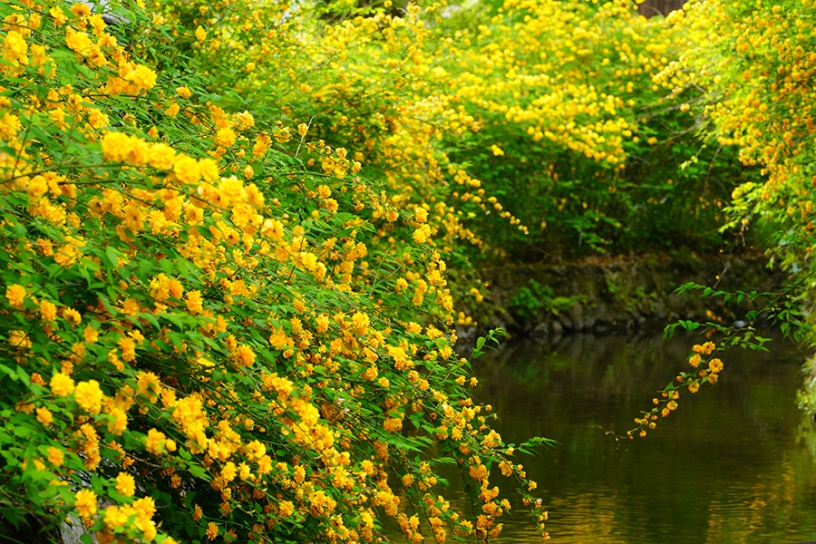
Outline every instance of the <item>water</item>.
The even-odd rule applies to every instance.
[[[502,416],[494,424],[507,442],[518,442],[532,435],[543,435],[560,443],[535,457],[519,458],[539,487],[538,491],[550,513],[549,529],[553,543],[633,544],[638,543],[791,543],[816,540],[816,460],[812,427],[795,406],[795,392],[801,381],[800,366],[804,356],[788,343],[774,342],[771,354],[735,350],[722,357],[726,367],[717,386],[703,386],[698,394],[683,393],[678,409],[645,438],[617,443],[608,431],[622,432],[635,426],[632,419],[649,406],[654,392],[683,368],[694,338],[663,342],[659,336],[635,337],[577,335],[549,344],[530,341],[507,346],[501,353],[488,355],[474,362],[474,373],[482,380],[477,396]],[[519,504],[513,517],[506,517],[501,542],[516,543],[536,542],[536,535]],[[454,496],[458,490],[450,488],[445,495]]]

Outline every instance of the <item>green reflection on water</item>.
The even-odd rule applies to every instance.
[[[801,381],[800,366],[804,356],[787,343],[773,342],[773,353],[732,352],[723,356],[726,368],[718,385],[703,387],[697,395],[682,394],[679,408],[646,438],[618,443],[604,431],[625,431],[633,426],[632,419],[647,406],[655,390],[683,368],[692,339],[663,342],[659,336],[633,337],[577,335],[553,344],[529,342],[514,344],[474,362],[474,373],[482,380],[476,395],[502,417],[494,423],[506,442],[517,442],[538,434],[557,440],[559,445],[534,457],[519,457],[531,477],[539,483],[539,493],[549,511],[552,543],[789,543],[816,540],[816,465],[813,426],[795,406],[795,392]],[[519,503],[515,505],[513,516],[506,516],[502,542],[519,543],[536,541],[535,534]],[[441,490],[458,508],[465,508],[456,477],[450,475],[451,489]],[[510,492],[511,483],[497,479],[496,483]]]

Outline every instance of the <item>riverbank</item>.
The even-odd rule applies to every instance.
[[[489,282],[488,308],[480,323],[486,328],[501,327],[515,336],[545,336],[584,332],[600,334],[625,331],[659,329],[678,319],[715,319],[725,324],[739,323],[752,308],[748,302],[723,304],[720,299],[700,297],[699,290],[678,295],[676,288],[689,281],[727,291],[777,292],[783,284],[784,276],[778,268],[769,268],[765,255],[753,253],[735,255],[693,255],[676,256],[654,255],[608,258],[591,258],[576,262],[555,264],[541,263],[495,267],[485,270],[485,276]],[[476,333],[476,328],[462,332],[466,336]]]

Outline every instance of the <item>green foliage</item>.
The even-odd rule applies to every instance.
[[[544,5],[515,12],[509,2],[473,39],[484,50],[503,52],[490,68],[465,75],[490,81],[502,72],[510,82],[498,81],[464,107],[480,129],[464,136],[446,138],[450,157],[483,183],[486,190],[526,227],[524,231],[502,228],[498,217],[478,214],[473,221],[478,234],[496,241],[497,250],[515,260],[532,260],[559,255],[578,255],[596,252],[624,252],[685,246],[698,250],[716,247],[723,242],[717,230],[724,220],[722,209],[733,187],[754,175],[741,166],[734,147],[718,145],[711,147],[699,139],[704,117],[693,107],[700,99],[699,91],[665,96],[651,81],[680,50],[671,43],[673,38],[662,17],[646,21],[624,8],[616,11],[605,5],[573,3],[555,8]],[[538,49],[515,45],[506,33],[511,28],[540,44]],[[579,25],[584,36],[578,38],[551,21],[559,19]],[[569,134],[572,129],[601,133],[574,141]],[[546,101],[551,111],[542,114],[535,106]],[[583,141],[599,142],[588,150]],[[474,36],[461,29],[462,38]],[[656,59],[657,51],[667,56]]]
[[[575,295],[567,297],[556,295],[550,287],[535,280],[530,280],[527,285],[518,288],[511,298],[509,305],[514,314],[528,320],[533,320],[547,315],[556,316],[570,308],[574,304],[580,302],[585,298],[581,295]]]

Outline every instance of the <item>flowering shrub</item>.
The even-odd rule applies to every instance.
[[[745,228],[742,215],[759,215],[785,227],[779,254],[789,266],[804,267],[812,247],[811,97],[810,6],[799,0],[772,6],[699,0],[668,19],[638,19],[632,4],[509,0],[487,14],[435,5],[312,8],[249,0],[207,2],[137,0],[105,3],[106,14],[60,0],[17,0],[1,4],[0,173],[1,380],[0,509],[4,532],[33,519],[52,531],[67,519],[96,535],[98,541],[355,542],[383,539],[384,518],[393,518],[407,541],[493,540],[510,505],[490,479],[492,469],[515,481],[543,536],[546,516],[513,452],[531,444],[508,445],[488,426],[489,408],[472,400],[468,361],[455,354],[455,297],[481,300],[470,259],[496,255],[525,256],[537,246],[627,249],[677,236],[708,234],[733,184],[750,179],[733,193],[734,227]],[[692,367],[639,422],[639,433],[676,408],[676,389],[715,381],[723,367],[707,343],[694,348]],[[451,461],[461,469],[472,510],[456,511],[441,492],[438,467]],[[713,145],[693,138],[708,118]],[[743,164],[761,169],[767,181],[734,165],[737,152]]]
[[[301,31],[299,46],[264,44],[262,54],[250,44],[256,86],[273,79],[290,92],[282,97],[299,123],[311,120],[322,136],[356,150],[367,172],[378,173],[410,208],[423,207],[429,210],[429,225],[442,252],[453,262],[488,255],[525,259],[590,251],[643,249],[681,240],[699,247],[716,239],[716,229],[723,220],[721,209],[735,184],[747,176],[738,165],[735,148],[704,147],[696,136],[697,117],[688,104],[694,91],[682,96],[669,95],[651,80],[685,49],[685,37],[668,28],[662,18],[645,19],[637,15],[634,4],[540,1],[509,1],[487,14],[482,2],[473,8],[431,6],[424,10],[412,5],[399,17],[377,8],[367,16],[351,16],[318,32]],[[274,56],[293,58],[292,65],[312,68],[283,71],[262,59]],[[478,251],[468,251],[460,240],[469,240]]]
[[[672,18],[672,24],[690,36],[710,36],[710,47],[695,51],[671,64],[657,82],[677,93],[691,87],[707,89],[699,104],[710,120],[709,137],[716,142],[737,147],[742,164],[761,171],[762,178],[742,184],[733,191],[727,227],[744,236],[752,231],[760,231],[769,247],[768,254],[790,274],[791,285],[777,297],[769,313],[785,333],[800,342],[813,345],[812,303],[814,295],[813,273],[814,229],[813,217],[815,176],[812,135],[814,131],[811,109],[814,93],[812,85],[816,55],[813,51],[814,30],[806,23],[814,17],[814,5],[803,1],[764,3],[699,1],[691,4],[688,11]],[[812,417],[816,410],[816,392],[813,377],[816,373],[816,362],[812,356],[805,364],[806,377],[799,395],[800,404]]]
[[[813,234],[814,187],[816,182],[813,139],[814,127],[812,105],[815,97],[812,82],[816,68],[816,54],[813,50],[814,29],[809,23],[816,13],[811,2],[796,0],[773,2],[722,2],[715,0],[697,0],[668,17],[670,26],[694,43],[705,41],[706,47],[691,47],[655,78],[655,82],[673,94],[681,95],[691,89],[705,89],[692,106],[706,118],[709,142],[737,148],[742,165],[760,172],[762,177],[742,183],[733,191],[727,226],[743,237],[752,230],[762,233],[773,257],[791,274],[795,288],[785,292],[775,311],[784,331],[799,334],[808,330],[793,310],[803,298],[807,307],[813,298],[813,282],[807,279],[814,273],[812,254],[815,248]],[[816,405],[812,379],[808,378],[802,401],[811,408]]]
[[[808,156],[813,153],[808,137],[814,130],[808,107],[813,91],[810,85],[816,54],[811,51],[812,30],[806,23],[813,15],[813,8],[808,2],[793,1],[769,3],[696,1],[669,17],[670,24],[691,40],[705,38],[709,45],[704,48],[691,48],[655,78],[656,82],[674,94],[684,93],[690,88],[705,89],[694,106],[708,119],[708,137],[720,144],[738,148],[740,161],[746,166],[759,168],[763,177],[741,185],[732,193],[731,226],[746,232],[751,219],[760,218],[773,224],[772,229],[782,233],[775,236],[776,253],[789,268],[796,261],[802,269],[802,260],[811,250],[813,173]]]
[[[236,2],[193,7],[186,2],[162,3],[162,11],[146,10],[141,2],[111,3],[113,27],[86,6],[49,0],[3,3],[0,176],[0,221],[2,297],[0,425],[0,512],[5,533],[33,518],[52,530],[66,519],[94,533],[99,542],[354,542],[380,539],[384,517],[394,518],[408,540],[489,539],[501,532],[500,516],[511,507],[490,480],[491,466],[516,481],[542,532],[544,517],[513,451],[486,423],[489,409],[470,398],[469,363],[454,353],[453,308],[443,261],[425,207],[406,205],[384,185],[363,176],[353,153],[312,136],[309,125],[278,121],[268,100],[254,104],[223,64],[206,65],[207,52],[220,54],[215,38],[239,54],[241,33],[275,35],[281,11],[256,9],[257,18],[234,20],[225,13],[253,6]],[[467,485],[472,512],[456,512],[440,492],[437,465],[455,460]],[[194,22],[206,10],[223,11],[218,32]]]

